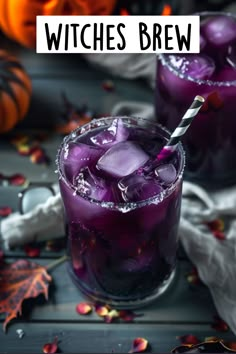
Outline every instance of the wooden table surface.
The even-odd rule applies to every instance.
[[[217,313],[208,290],[204,285],[190,285],[185,277],[192,270],[192,266],[182,249],[178,257],[177,275],[174,283],[169,291],[152,305],[135,311],[140,315],[131,323],[124,323],[118,322],[107,324],[95,314],[84,316],[78,315],[74,307],[85,298],[76,288],[67,274],[65,262],[50,272],[53,278],[53,282],[50,286],[48,302],[41,296],[32,300],[25,300],[23,307],[23,316],[14,320],[9,324],[7,334],[0,329],[0,353],[40,353],[44,344],[52,341],[56,335],[59,340],[60,352],[72,353],[128,352],[135,337],[145,337],[150,343],[149,351],[158,353],[168,352],[181,343],[177,337],[187,334],[194,334],[202,341],[205,337],[214,336],[234,341],[234,336],[230,331],[225,333],[218,332],[211,327],[214,317]],[[36,55],[33,51],[24,50],[18,46],[2,38],[2,45],[17,55],[22,61],[32,78],[33,86],[33,95],[31,107],[27,117],[23,123],[18,127],[18,131],[46,129],[50,129],[58,118],[63,109],[61,93],[65,92],[72,101],[78,103],[87,102],[91,108],[100,113],[108,113],[113,105],[120,100],[131,100],[153,102],[153,93],[143,82],[137,81],[133,82],[115,78],[115,92],[107,93],[101,88],[103,80],[111,78],[108,74],[91,68],[76,55],[70,57],[61,55]],[[19,156],[7,139],[0,139],[0,172],[9,175],[16,173],[22,173],[32,182],[55,182],[56,178],[54,161],[57,149],[62,137],[52,133],[43,145],[52,162],[50,166],[32,164],[28,158]],[[17,194],[21,187],[0,186],[0,206],[10,205],[14,211],[18,211],[18,199]],[[64,254],[64,250],[58,252],[46,251],[44,244],[39,258],[33,260],[43,265],[47,265]],[[12,262],[18,259],[29,259],[21,248],[5,252],[7,262]],[[22,329],[25,334],[21,340],[17,334],[16,329]],[[0,314],[0,319],[2,324],[4,316]]]

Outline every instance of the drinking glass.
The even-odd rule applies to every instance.
[[[104,186],[105,180],[110,178],[106,173],[97,171],[99,178],[103,178],[102,186],[100,190],[98,177],[93,177],[94,186],[90,175],[89,182],[83,181],[83,189],[77,189],[76,181],[81,183],[81,176],[78,170],[78,164],[91,160],[92,154],[98,153],[99,157],[104,153],[90,143],[99,132],[110,132],[117,117],[110,117],[96,120],[79,128],[66,137],[60,146],[57,158],[57,162],[61,195],[64,203],[66,227],[68,239],[68,250],[70,257],[68,267],[71,277],[82,292],[95,301],[109,304],[118,308],[134,308],[154,300],[168,288],[174,276],[178,243],[178,228],[180,213],[182,178],[185,160],[182,145],[179,144],[176,153],[169,159],[167,167],[173,163],[176,167],[176,176],[164,189],[152,179],[147,179],[146,185],[135,186],[135,196],[143,194],[141,200],[120,201],[107,196],[111,192],[108,187]],[[167,141],[170,135],[168,131],[159,125],[140,118],[120,117],[119,121],[122,125],[121,131],[129,130],[129,141],[141,140],[145,133],[146,139],[144,145],[146,151],[150,151],[150,140],[160,139],[162,145]],[[124,153],[124,159],[131,163],[132,157],[127,149]],[[117,171],[123,167],[120,160],[117,164]],[[92,189],[91,195],[84,191],[87,187]],[[100,195],[100,200],[95,199],[94,191]],[[163,178],[171,178],[168,173]],[[119,151],[112,157],[119,159],[116,155]],[[135,174],[135,178],[142,178]]]
[[[206,101],[200,112],[183,138],[183,143],[186,154],[186,164],[185,177],[206,187],[219,187],[235,183],[236,177],[236,121],[235,117],[236,107],[236,16],[229,13],[205,12],[200,14],[200,54],[189,54],[159,55],[157,62],[156,91],[156,114],[158,121],[171,131],[175,129],[184,113],[191,103],[194,97],[199,94],[204,97]]]

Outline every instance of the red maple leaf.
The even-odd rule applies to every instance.
[[[0,294],[0,313],[6,313],[6,318],[2,328],[6,331],[6,327],[9,322],[19,314],[21,314],[22,310],[22,304],[25,299],[37,297],[40,294],[44,294],[46,299],[48,298],[48,286],[52,279],[50,275],[47,273],[47,269],[44,267],[35,263],[25,260],[19,260],[14,263],[10,264],[3,263],[0,267],[0,277],[1,281]]]

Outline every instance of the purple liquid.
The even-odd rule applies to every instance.
[[[182,149],[177,150],[167,161],[163,161],[148,174],[140,174],[136,171],[155,155],[166,142],[168,133],[157,126],[144,120],[124,118],[117,119],[109,118],[95,121],[71,134],[62,145],[58,158],[58,163],[61,175],[59,181],[66,214],[69,245],[69,252],[71,256],[70,271],[75,282],[84,293],[98,301],[129,307],[136,306],[161,293],[168,283],[175,267],[177,246],[177,230],[179,221],[181,198],[182,173],[184,161]],[[141,126],[146,121],[147,129]],[[114,126],[113,137],[110,133]]]
[[[156,105],[157,120],[171,131],[175,129],[196,95],[201,95],[207,100],[202,109],[183,138],[183,142],[186,153],[186,177],[203,185],[216,187],[235,183],[236,175],[236,121],[235,117],[236,107],[236,17],[216,14],[201,16],[201,54],[160,56],[162,60],[158,60],[157,72]]]

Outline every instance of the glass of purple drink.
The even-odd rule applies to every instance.
[[[64,205],[68,239],[69,265],[69,272],[78,287],[93,300],[113,305],[119,308],[131,308],[145,304],[157,297],[167,289],[174,276],[178,238],[177,232],[180,214],[182,177],[184,166],[184,155],[181,143],[169,159],[150,169],[156,155],[169,138],[169,132],[160,126],[145,119],[126,117],[112,117],[95,120],[74,131],[64,139],[58,153],[57,161],[60,189]],[[149,172],[144,172],[143,166],[148,164]]]
[[[226,13],[200,13],[201,26],[200,31],[200,54],[190,54],[160,55],[157,65],[156,106],[157,120],[171,131],[175,129],[186,109],[192,101],[195,95],[199,94],[204,97],[206,101],[200,112],[183,138],[183,142],[186,153],[186,167],[185,172],[186,178],[207,186],[217,187],[235,183],[236,177],[236,121],[235,117],[236,107],[236,16]]]

